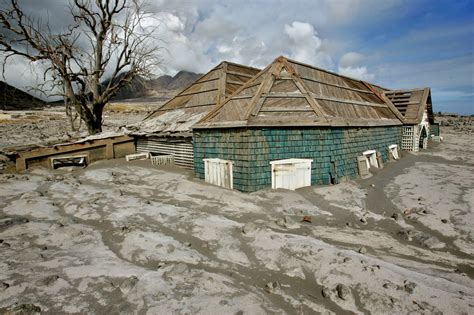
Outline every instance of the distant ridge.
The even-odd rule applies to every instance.
[[[0,80],[0,109],[5,110],[20,110],[36,108],[45,106],[47,103],[33,96],[28,93],[14,87]]]
[[[113,100],[135,99],[140,98],[170,98],[182,90],[190,85],[203,75],[185,71],[180,71],[174,76],[164,75],[155,79],[147,80],[141,77],[135,78],[130,84],[119,90],[117,94],[113,98]]]

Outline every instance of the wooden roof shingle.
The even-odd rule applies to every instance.
[[[200,120],[193,128],[210,128],[260,126],[357,126],[400,125],[403,117],[396,109],[393,104],[376,89],[366,82],[346,77],[288,59],[284,57],[279,57],[268,66]]]
[[[404,118],[406,124],[417,124],[421,122],[425,108],[428,112],[428,117],[431,123],[434,119],[432,110],[431,93],[430,88],[416,88],[414,89],[392,90],[384,91],[383,93],[394,105]]]
[[[134,134],[177,134],[187,136],[191,135],[191,131],[190,127],[196,123],[209,112],[218,104],[242,86],[261,70],[234,63],[223,61],[207,73],[202,76],[192,84],[148,116],[141,123],[126,127]]]

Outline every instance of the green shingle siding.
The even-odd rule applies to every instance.
[[[204,178],[203,158],[219,158],[234,161],[234,188],[247,192],[254,191],[271,186],[271,180],[270,161],[290,158],[308,158],[313,159],[311,175],[312,184],[331,184],[331,176],[337,181],[343,177],[354,178],[358,175],[357,158],[364,151],[374,149],[381,153],[383,161],[387,161],[387,152],[389,144],[401,144],[401,127],[395,126],[390,127],[344,128],[296,128],[262,129],[225,129],[200,130],[193,135],[194,155],[194,167],[196,175],[200,178]]]

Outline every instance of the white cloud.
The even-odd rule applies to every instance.
[[[324,68],[329,68],[333,66],[332,58],[323,50],[323,42],[314,28],[311,24],[302,22],[294,21],[291,25],[285,24],[284,28],[284,32],[289,39],[290,49],[290,57],[299,61]]]
[[[362,54],[355,52],[348,52],[343,55],[340,59],[338,67],[338,73],[350,77],[366,81],[371,81],[375,79],[375,75],[369,72],[366,66],[360,65],[365,61],[366,57]]]
[[[348,52],[342,56],[339,62],[339,66],[342,67],[349,67],[358,65],[365,60],[365,56],[359,53],[353,52]]]
[[[339,67],[338,70],[339,74],[358,79],[366,81],[370,81],[374,80],[375,76],[374,74],[369,73],[366,67],[365,66],[361,66],[355,67],[350,66],[348,67]]]

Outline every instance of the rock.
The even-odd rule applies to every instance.
[[[284,219],[285,218],[280,218],[276,220],[275,223],[279,226],[285,228],[286,228],[286,223]]]
[[[242,232],[245,234],[249,234],[256,231],[257,229],[256,225],[252,222],[247,222],[242,228]]]
[[[345,263],[352,261],[353,260],[349,257],[345,257],[343,261]]]
[[[351,292],[349,288],[346,285],[342,284],[338,284],[336,287],[336,292],[337,290],[338,297],[344,300],[348,300],[350,296]]]
[[[375,184],[372,184],[369,186],[374,187],[375,187]]]
[[[410,294],[414,292],[414,289],[418,286],[415,283],[407,281],[406,279],[404,282],[404,290],[409,293],[410,293]]]
[[[330,289],[326,287],[323,287],[322,291],[321,292],[322,296],[325,298],[330,297],[330,293],[331,293]]]
[[[41,308],[40,307],[33,304],[20,304],[10,309],[10,314],[24,314],[26,315],[39,313],[41,312]]]
[[[189,271],[188,266],[184,263],[177,263],[170,270],[166,272],[166,276],[170,277],[182,275],[188,272]]]
[[[49,286],[56,282],[60,277],[57,275],[50,275],[52,276],[48,276],[42,279],[37,282],[38,285],[42,285]]]
[[[441,222],[446,224],[448,221],[447,219],[441,219]]]
[[[8,218],[0,219],[0,227],[6,227],[27,223],[30,221],[26,218],[17,217],[15,218]]]
[[[272,281],[274,282],[270,282],[265,285],[265,289],[268,293],[272,293],[275,289],[278,289],[280,285],[279,284],[277,281]]]
[[[407,241],[411,241],[413,240],[412,235],[413,237],[413,231],[409,230],[401,230],[396,234],[398,235],[404,239],[409,240]]]
[[[425,246],[430,249],[441,249],[445,247],[446,245],[446,244],[440,241],[440,240],[433,236],[423,235],[421,235],[420,238],[421,243]]]
[[[388,282],[383,284],[383,288],[388,289],[396,289],[396,286],[392,283]]]
[[[395,220],[398,220],[399,216],[399,214],[397,213],[393,213],[391,217],[392,218]]]
[[[3,291],[9,288],[10,285],[9,284],[5,282],[1,282],[0,285],[0,291]]]
[[[132,290],[139,281],[139,280],[136,276],[132,276],[132,277],[126,279],[121,283],[119,287],[122,293],[127,294]]]
[[[367,223],[367,219],[365,217],[361,217],[363,218],[360,218],[360,223],[361,221],[364,225],[365,224]]]
[[[358,249],[358,253],[363,254],[367,253],[367,249],[365,247],[361,247]]]
[[[285,228],[297,228],[299,225],[295,222],[294,222],[292,218],[288,216],[284,216],[283,218],[280,218],[274,222],[279,226]]]

